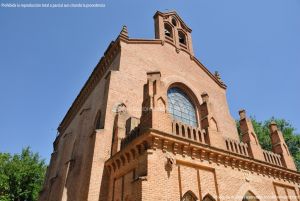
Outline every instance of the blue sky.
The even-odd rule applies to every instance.
[[[1,3],[105,3],[106,8],[61,8],[57,9],[45,8],[0,8],[0,89],[1,93],[0,106],[1,110],[0,121],[0,152],[20,152],[22,147],[29,146],[48,161],[52,150],[52,143],[56,135],[56,129],[63,117],[105,50],[110,41],[116,38],[121,29],[123,24],[127,25],[130,37],[139,38],[154,38],[154,31],[153,16],[156,11],[176,10],[183,19],[192,29],[193,45],[196,56],[211,71],[218,70],[228,87],[227,95],[231,113],[237,119],[239,108],[244,108],[259,120],[264,120],[273,116],[287,119],[300,132],[300,109],[299,105],[300,93],[299,77],[300,73],[300,0],[294,0],[217,0],[163,1],[159,0],[147,1],[109,1],[93,0],[89,1],[69,0],[52,1],[38,0],[28,1],[0,0]]]

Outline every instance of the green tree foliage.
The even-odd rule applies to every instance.
[[[298,171],[300,171],[300,135],[295,133],[296,130],[290,123],[283,119],[278,119],[274,118],[274,117],[266,121],[262,122],[258,121],[253,117],[251,117],[252,123],[255,131],[258,137],[260,143],[263,149],[271,151],[272,149],[270,136],[269,131],[269,125],[271,121],[275,121],[277,123],[278,127],[282,132],[285,140],[290,152],[292,155],[295,161]],[[240,136],[241,134],[239,124],[239,122],[237,122],[238,129]]]
[[[7,153],[0,153],[0,201],[33,201],[37,200],[39,192],[42,186],[43,180],[45,175],[46,167],[44,160],[41,160],[39,155],[37,153],[33,153],[28,146],[27,148],[23,149],[21,154],[11,155]]]

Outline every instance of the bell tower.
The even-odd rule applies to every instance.
[[[191,34],[192,31],[184,22],[178,15],[175,11],[172,11],[164,13],[157,11],[155,15],[154,14],[155,30],[155,38],[163,41],[164,44],[166,42],[176,47],[177,52],[181,51],[185,51],[186,52],[192,56],[194,56],[192,45],[192,41]]]

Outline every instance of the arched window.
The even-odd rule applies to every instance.
[[[173,118],[184,123],[192,126],[197,127],[197,125],[196,112],[195,107],[189,97],[181,89],[177,87],[174,87],[169,89],[167,93],[168,95],[168,103],[169,107],[168,108],[170,114],[172,114]]]
[[[186,192],[182,198],[182,201],[197,201],[198,200],[196,196],[192,191],[187,191],[189,192]]]
[[[179,31],[178,34],[179,38],[179,42],[182,44],[186,45],[186,38],[185,34],[181,31]]]
[[[177,26],[177,22],[176,22],[175,18],[172,18],[172,24],[176,27]]]
[[[169,24],[165,24],[164,26],[165,30],[165,35],[169,37],[173,38],[172,29],[172,28]]]
[[[100,129],[101,127],[101,111],[99,110],[96,115],[96,116],[94,124],[95,129]]]
[[[244,196],[242,201],[259,201],[259,199],[250,191],[248,191]]]

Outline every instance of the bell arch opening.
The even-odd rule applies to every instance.
[[[165,36],[167,36],[171,38],[173,38],[173,29],[172,28],[169,24],[165,23],[164,26]]]

